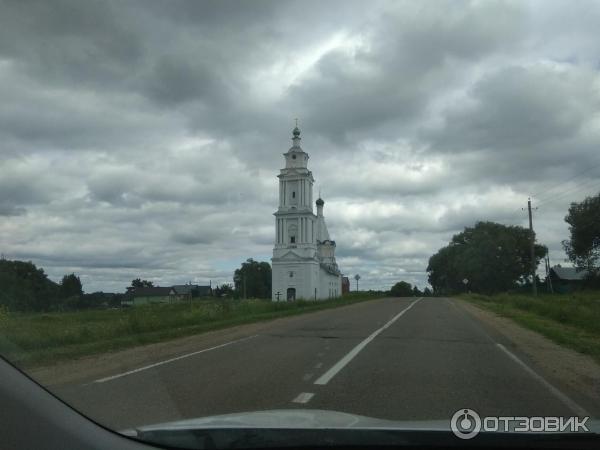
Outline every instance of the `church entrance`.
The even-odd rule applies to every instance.
[[[287,291],[287,301],[294,301],[296,298],[296,289],[294,288],[288,288]]]

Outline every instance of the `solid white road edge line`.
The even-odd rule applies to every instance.
[[[291,401],[294,403],[299,403],[304,404],[308,402],[315,394],[313,393],[301,393],[293,400]]]
[[[179,360],[221,348],[237,343],[257,337],[259,335],[253,335],[248,337],[247,337],[228,342],[209,348],[186,354],[149,365],[118,374],[100,379],[94,380],[94,383],[102,383],[126,376],[146,370],[173,362]]]
[[[499,343],[496,343],[497,347],[503,351],[506,355],[519,365],[535,379],[543,385],[556,397],[572,410],[576,414],[579,416],[590,416],[590,414],[583,408],[551,384],[519,358],[511,352],[503,345]]]
[[[347,354],[313,383],[317,385],[325,385],[342,369],[370,342],[379,334],[390,326],[417,303],[422,299],[422,297],[412,302],[408,307],[407,307],[400,312],[384,325],[362,341],[357,345]]]

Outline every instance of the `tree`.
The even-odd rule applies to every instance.
[[[73,273],[68,275],[64,275],[62,279],[60,284],[61,292],[63,298],[76,297],[82,297],[83,293],[82,285],[79,277],[78,277]]]
[[[430,283],[435,294],[449,294],[468,291],[484,293],[491,293],[505,291],[514,287],[519,283],[525,283],[530,275],[530,231],[520,226],[507,226],[492,222],[479,222],[473,227],[466,227],[464,231],[454,236],[448,246],[444,247],[431,257],[427,269]],[[536,266],[548,250],[542,245],[534,244],[534,249]]]
[[[426,287],[423,292],[423,296],[425,297],[429,297],[433,296],[433,293],[429,287]]]
[[[216,286],[214,290],[214,293],[215,297],[232,297],[234,294],[234,289],[232,285],[228,284],[223,284],[220,286]]]
[[[131,285],[126,288],[126,294],[128,295],[132,295],[135,290],[139,288],[149,287],[153,287],[153,282],[147,280],[143,280],[139,278],[135,278],[137,279],[132,280]]]
[[[153,282],[146,280],[142,280],[139,278],[135,278],[137,279],[132,280],[131,285],[132,288],[136,288],[153,287]]]
[[[395,297],[408,297],[413,295],[413,290],[411,284],[408,283],[404,281],[400,281],[393,286],[390,291],[390,294]]]
[[[237,297],[256,298],[271,298],[271,285],[272,281],[271,274],[271,265],[267,262],[259,262],[249,258],[246,262],[242,263],[241,268],[236,270],[234,274],[235,289]]]
[[[45,311],[56,308],[59,302],[60,296],[60,289],[58,285],[49,279],[42,268],[38,268],[30,261],[16,261],[0,259],[0,304],[5,306],[11,310],[22,311]]]
[[[417,286],[414,286],[412,289],[412,296],[419,297],[423,295],[422,293]]]
[[[571,203],[568,213],[565,217],[565,221],[569,224],[570,239],[563,241],[564,248],[570,260],[579,268],[588,270],[593,274],[597,274],[600,268],[600,193],[593,197],[588,197],[580,203]]]

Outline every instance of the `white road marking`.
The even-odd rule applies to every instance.
[[[342,369],[369,343],[379,334],[390,326],[417,303],[423,298],[421,297],[413,302],[384,325],[362,341],[356,346],[325,373],[314,382],[314,384],[321,385],[325,385]]]
[[[303,376],[303,381],[307,381],[311,379],[313,376],[313,374],[312,373],[308,373]]]
[[[321,362],[317,363],[314,367],[315,369],[319,369],[324,365],[322,364],[324,363]]]
[[[102,383],[126,376],[176,361],[193,356],[228,346],[237,343],[257,337],[259,335],[254,335],[247,337],[228,342],[209,348],[186,354],[149,365],[118,374],[100,379],[94,380],[94,383]]]
[[[316,394],[312,393],[301,393],[293,400],[291,401],[294,403],[299,403],[304,404],[310,401],[313,396]]]
[[[589,416],[590,414],[583,408],[551,384],[545,379],[531,368],[503,345],[499,343],[496,343],[497,347],[505,353],[510,358],[519,365],[535,379],[543,385],[556,397],[572,410],[576,414],[579,416]]]

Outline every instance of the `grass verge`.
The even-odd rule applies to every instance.
[[[513,320],[523,326],[539,333],[557,343],[593,357],[596,361],[600,362],[600,292],[590,291],[584,291],[566,295],[553,294],[543,294],[536,297],[525,295],[501,294],[490,296],[476,294],[460,295],[461,298],[481,307]]]
[[[0,310],[0,354],[21,367],[28,368],[50,364],[79,357],[113,351],[145,344],[154,343],[233,326],[343,306],[382,297],[372,294],[359,292],[350,294],[338,299],[323,301],[272,302],[268,300],[203,300],[188,304],[151,305],[120,309],[51,313],[19,314]]]

